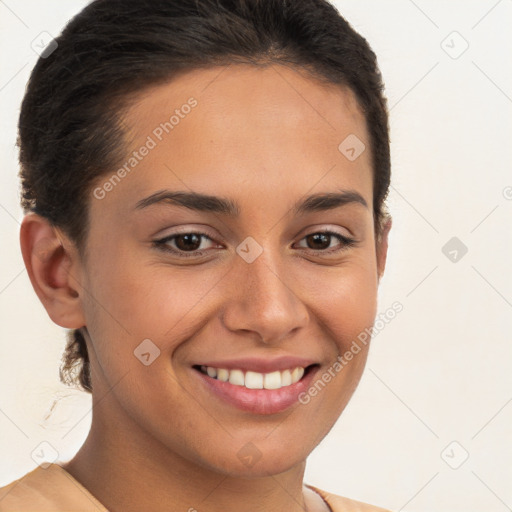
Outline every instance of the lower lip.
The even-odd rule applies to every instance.
[[[278,413],[287,409],[297,402],[300,394],[308,389],[315,373],[319,370],[317,366],[309,369],[300,381],[289,386],[274,390],[260,389],[251,389],[215,379],[193,368],[193,372],[199,377],[209,391],[213,393],[229,404],[242,410],[257,414],[265,415]]]

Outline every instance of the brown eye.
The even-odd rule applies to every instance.
[[[163,251],[183,257],[196,257],[204,256],[207,251],[213,245],[213,240],[208,235],[201,233],[190,232],[188,233],[180,233],[174,234],[153,242],[154,246]],[[212,245],[208,248],[208,242]],[[202,243],[205,242],[206,246]]]
[[[352,246],[354,246],[358,243],[355,239],[349,238],[339,233],[331,231],[324,231],[322,232],[312,233],[303,238],[300,242],[305,241],[306,246],[302,245],[299,247],[322,253],[334,253],[342,251]],[[338,243],[331,247],[333,240],[337,241]]]
[[[308,236],[306,238],[309,248],[314,249],[325,249],[329,247],[331,239],[330,235],[323,233],[316,233]]]
[[[176,246],[179,250],[188,251],[193,251],[198,249],[201,243],[201,236],[194,233],[190,233],[188,234],[184,234],[178,235],[174,237]]]

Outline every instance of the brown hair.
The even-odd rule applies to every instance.
[[[195,69],[241,62],[260,66],[274,63],[303,68],[325,83],[347,86],[355,93],[369,129],[373,165],[374,225],[378,237],[387,216],[385,204],[390,182],[390,163],[388,114],[381,76],[374,53],[365,39],[357,33],[327,0],[151,0],[95,0],[70,21],[56,40],[39,59],[31,74],[21,108],[18,141],[21,169],[22,195],[21,204],[25,212],[36,212],[60,228],[74,241],[82,256],[86,257],[89,193],[97,179],[109,172],[121,161],[126,150],[121,115],[135,93],[151,85],[170,80],[180,73]],[[61,381],[91,391],[90,367],[85,339],[80,329],[67,331],[68,340],[60,372]]]

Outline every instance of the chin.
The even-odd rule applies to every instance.
[[[259,442],[246,441],[241,443],[236,444],[242,448],[234,449],[217,454],[210,454],[209,461],[203,460],[203,465],[207,465],[210,470],[232,477],[249,478],[259,478],[284,473],[297,466],[305,462],[306,457],[310,454],[305,450],[303,441],[298,443],[293,447],[281,445],[280,449],[263,441]]]

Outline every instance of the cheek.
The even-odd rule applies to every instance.
[[[349,401],[358,384],[364,369],[369,349],[371,328],[374,322],[377,306],[377,289],[376,270],[371,258],[360,257],[339,268],[319,271],[308,283],[310,305],[314,308],[312,312],[324,338],[330,340],[333,350],[329,352],[329,358],[316,376],[311,386],[303,396],[300,402],[309,409],[308,416],[326,417],[324,434],[330,429]]]
[[[136,388],[148,386],[157,389],[155,368],[162,364],[162,371],[174,371],[170,366],[174,353],[184,341],[197,335],[204,323],[212,316],[212,300],[216,304],[222,300],[220,293],[230,270],[224,268],[199,271],[193,267],[177,269],[162,263],[142,262],[140,257],[128,257],[125,251],[114,257],[95,262],[96,273],[90,274],[87,284],[85,315],[87,328],[94,343],[98,361],[104,372],[104,377],[111,386],[128,371],[136,376]],[[150,358],[157,357],[151,365],[151,372],[147,372],[137,355],[149,352]],[[169,375],[161,375],[165,381]]]
[[[358,272],[354,271],[343,278],[331,290],[331,299],[326,305],[325,322],[329,329],[335,336],[340,353],[345,352],[353,341],[362,333],[372,325],[375,317],[377,304],[377,289],[372,279],[358,277]]]
[[[335,342],[339,353],[343,353],[360,334],[372,326],[376,313],[378,284],[374,257],[370,254],[360,253],[337,267],[311,267],[308,271],[304,270],[295,276],[296,282],[301,283],[301,292],[304,303],[309,305],[312,311],[313,321],[318,323],[320,328],[324,328],[326,337]]]

